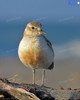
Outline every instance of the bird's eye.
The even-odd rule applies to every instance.
[[[33,26],[32,29],[35,29]]]

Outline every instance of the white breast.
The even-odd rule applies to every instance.
[[[39,61],[39,68],[42,68],[47,69],[52,63],[54,59],[54,54],[52,50],[47,44],[47,43],[43,37],[41,36],[37,36],[39,37],[32,37],[34,38],[26,37],[25,37],[21,40],[18,51],[19,59],[21,55],[22,57],[21,51],[29,50],[32,46],[35,48],[39,49],[40,53],[41,61]],[[32,44],[33,42],[33,46]],[[32,65],[32,67],[33,67],[33,66]]]

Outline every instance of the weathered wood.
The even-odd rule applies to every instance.
[[[8,94],[11,98],[11,96],[15,98],[15,100],[80,100],[80,88],[76,89],[66,88],[68,89],[63,88],[62,86],[58,89],[50,88],[52,87],[41,86],[30,84],[17,83],[9,82],[7,79],[3,78],[5,79],[0,79],[0,87],[1,91],[5,91],[10,94]],[[4,98],[4,96],[5,95],[1,94],[1,98]],[[10,99],[8,100],[12,100],[14,99]]]
[[[0,89],[6,91],[11,95],[16,98],[20,100],[41,100],[39,98],[34,95],[34,94],[27,91],[21,88],[15,88],[15,87],[10,85],[9,83],[5,83],[0,80]]]

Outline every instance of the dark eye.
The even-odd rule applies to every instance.
[[[33,26],[32,29],[35,29]]]

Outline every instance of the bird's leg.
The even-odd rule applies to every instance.
[[[44,82],[45,74],[45,69],[42,69],[42,86],[44,86]]]
[[[35,84],[35,69],[33,67],[32,71],[33,75],[33,84]]]

